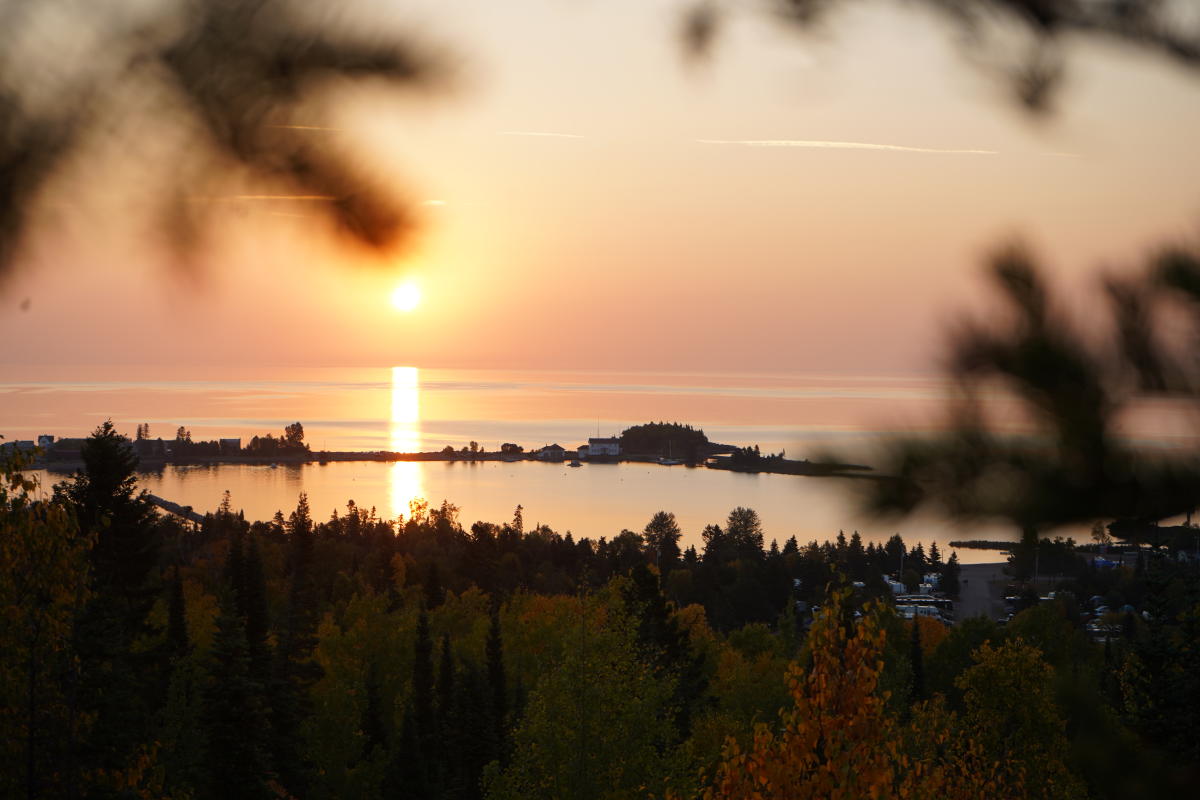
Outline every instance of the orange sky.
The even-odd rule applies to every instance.
[[[684,62],[674,33],[681,2],[635,0],[433,0],[412,4],[402,21],[459,55],[457,90],[418,101],[370,90],[348,95],[338,131],[323,132],[357,148],[413,202],[425,225],[406,259],[367,269],[309,234],[301,204],[251,199],[234,204],[206,276],[199,281],[174,275],[126,233],[137,205],[103,180],[81,187],[97,216],[67,220],[38,243],[39,261],[22,269],[0,295],[0,335],[8,343],[0,363],[388,365],[648,370],[673,369],[890,372],[933,368],[940,329],[956,310],[980,300],[980,253],[1013,234],[1022,234],[1053,262],[1058,280],[1078,293],[1094,267],[1129,263],[1159,241],[1196,236],[1200,219],[1200,83],[1161,63],[1115,50],[1076,47],[1059,115],[1033,123],[954,51],[952,38],[926,16],[879,3],[841,15],[817,37],[802,38],[747,15],[728,29],[712,63],[698,70]],[[416,311],[400,315],[387,302],[392,288],[405,278],[419,281],[424,299]]]

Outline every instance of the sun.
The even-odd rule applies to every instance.
[[[397,310],[403,312],[411,312],[419,305],[421,298],[421,292],[419,286],[411,279],[398,285],[392,292],[390,297],[392,306]]]

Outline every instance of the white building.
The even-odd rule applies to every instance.
[[[588,439],[587,452],[587,457],[608,456],[616,457],[620,455],[620,440],[617,438],[597,438],[593,437]]]
[[[905,604],[896,606],[897,613],[904,619],[910,620],[917,616],[928,617],[942,621],[941,615],[938,609],[932,606]]]

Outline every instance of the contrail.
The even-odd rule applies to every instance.
[[[302,130],[317,131],[340,132],[345,129],[335,127],[317,126],[309,125],[290,124],[286,125],[270,125],[265,127],[276,129],[283,129]]]
[[[555,138],[565,138],[578,139],[585,138],[581,135],[552,132],[530,131],[511,131],[499,131],[498,135],[513,136],[544,137]]]
[[[213,196],[197,196],[188,199],[192,202],[223,202],[246,201],[332,201],[339,198],[332,195],[299,195],[277,194],[239,194],[235,195]]]
[[[926,148],[886,144],[840,141],[804,140],[722,140],[698,139],[698,143],[721,145],[736,145],[754,147],[763,147],[864,150],[943,154],[996,155],[997,151],[977,149],[948,149]]]

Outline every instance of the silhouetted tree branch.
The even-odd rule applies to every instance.
[[[1189,70],[1200,72],[1200,16],[1192,0],[911,0],[906,5],[926,7],[948,22],[961,39],[964,55],[982,69],[1006,80],[1025,109],[1037,113],[1051,110],[1065,73],[1061,42],[1074,35],[1096,40],[1109,40],[1157,55]],[[696,56],[710,53],[719,33],[722,19],[735,9],[734,0],[698,0],[684,15],[681,33],[687,51]],[[763,5],[781,24],[810,29],[851,4],[848,0],[767,0]]]
[[[1076,329],[1054,302],[1032,255],[1016,246],[1002,251],[992,261],[990,273],[1005,307],[1004,321],[967,320],[951,332],[948,373],[960,391],[947,413],[948,434],[932,439],[899,438],[886,445],[881,470],[895,478],[874,482],[867,493],[867,507],[880,514],[908,513],[926,504],[955,519],[1004,518],[1027,530],[1110,517],[1154,521],[1192,510],[1200,493],[1200,456],[1195,449],[1138,448],[1119,424],[1134,408],[1156,399],[1200,400],[1200,366],[1191,347],[1200,331],[1200,255],[1178,248],[1152,258],[1141,277],[1107,281],[1112,321],[1109,339],[1099,342]],[[1191,325],[1184,331],[1167,323],[1181,307]],[[1016,419],[1029,429],[1018,434],[1012,430]]]
[[[330,144],[329,112],[322,93],[334,79],[358,83],[371,78],[399,86],[426,86],[445,73],[431,51],[388,34],[352,28],[343,17],[291,0],[162,0],[148,5],[6,0],[0,3],[0,159],[0,277],[9,270],[48,204],[87,181],[78,171],[98,160],[120,159],[131,164],[147,158],[145,142],[131,141],[129,132],[178,143],[153,161],[152,213],[160,216],[158,227],[185,256],[201,242],[213,209],[210,194],[239,181],[273,197],[300,197],[353,243],[380,251],[401,242],[413,225],[408,211],[393,189],[378,178],[376,169]]]

